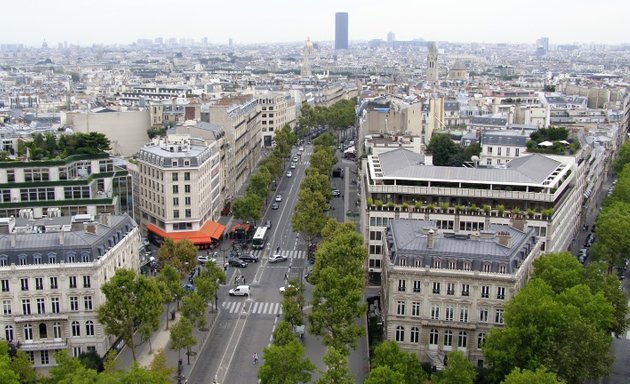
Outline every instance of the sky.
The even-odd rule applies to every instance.
[[[630,10],[630,0],[525,0],[387,0],[312,0],[308,2],[301,0],[26,0],[11,1],[3,1],[0,28],[0,44],[21,43],[30,46],[40,46],[45,40],[51,47],[65,41],[71,44],[128,44],[140,38],[191,38],[198,41],[205,36],[210,43],[226,44],[231,37],[235,44],[288,42],[304,41],[308,36],[313,41],[334,41],[335,12],[349,12],[349,40],[386,39],[387,32],[394,32],[397,40],[409,40],[417,38],[434,41],[496,43],[534,43],[538,37],[548,36],[551,44],[588,43],[613,44],[630,43],[630,26],[626,20]]]

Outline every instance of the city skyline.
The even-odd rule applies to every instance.
[[[388,32],[394,32],[398,40],[409,40],[421,38],[428,41],[495,43],[522,43],[535,44],[537,37],[548,36],[551,45],[578,43],[617,44],[629,42],[624,17],[630,6],[620,0],[601,0],[595,9],[592,2],[577,0],[570,3],[531,0],[525,8],[520,4],[490,0],[457,3],[455,12],[453,4],[400,1],[384,6],[374,1],[343,1],[324,0],[314,3],[301,3],[284,0],[269,0],[263,3],[245,0],[237,0],[227,3],[210,3],[193,0],[184,5],[173,0],[154,0],[148,8],[145,2],[125,2],[121,0],[112,0],[105,6],[99,4],[97,9],[90,8],[84,0],[36,0],[27,2],[11,2],[4,5],[5,19],[0,27],[0,43],[40,47],[45,40],[51,47],[64,42],[83,45],[96,44],[129,44],[139,39],[170,38],[207,39],[210,44],[227,44],[231,37],[235,44],[297,42],[310,37],[312,41],[335,41],[335,12],[348,12],[350,20],[349,41],[380,39],[385,40]],[[606,13],[605,17],[593,18],[595,10]]]

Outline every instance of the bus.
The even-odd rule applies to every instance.
[[[267,235],[268,227],[266,226],[261,226],[256,229],[256,230],[253,237],[252,245],[253,249],[263,249],[267,240]]]

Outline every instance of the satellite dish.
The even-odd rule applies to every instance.
[[[471,157],[471,161],[474,163],[474,167],[477,168],[480,159],[479,156],[475,155],[474,155]]]

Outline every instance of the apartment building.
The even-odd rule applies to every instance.
[[[118,100],[121,105],[128,106],[146,106],[150,101],[154,102],[167,101],[180,97],[185,97],[192,94],[192,89],[187,87],[165,86],[140,86],[121,92]]]
[[[293,129],[296,119],[296,106],[295,101],[289,93],[269,92],[257,94],[258,109],[261,114],[261,122],[262,142],[264,147],[271,147],[275,136],[275,131],[282,128],[285,124],[289,124]]]
[[[506,225],[491,224],[483,231],[469,231],[457,233],[439,229],[435,221],[394,219],[382,236],[384,273],[383,296],[383,320],[387,338],[396,341],[403,350],[415,353],[421,361],[430,363],[438,369],[443,369],[446,354],[451,351],[462,351],[476,366],[483,367],[483,354],[481,349],[488,331],[504,324],[503,312],[505,304],[522,288],[530,276],[533,261],[541,254],[541,241],[537,240],[533,229],[519,229]]]
[[[59,216],[60,210],[55,208],[46,219],[35,219],[31,210],[24,210],[20,216],[0,219],[0,299],[3,311],[0,315],[1,337],[16,345],[30,356],[35,368],[42,369],[55,365],[54,352],[64,349],[75,356],[93,349],[102,357],[110,348],[115,340],[104,333],[104,328],[97,320],[97,309],[105,302],[105,297],[101,292],[101,287],[120,267],[138,272],[140,263],[139,247],[141,238],[136,224],[130,216],[105,214],[95,217],[89,214],[70,216]]]
[[[29,161],[0,161],[0,217],[17,217],[21,209],[32,208],[34,218],[44,218],[52,208],[60,208],[62,216],[71,216],[79,214],[88,214],[93,215],[104,212],[115,214],[124,213],[133,214],[133,202],[131,180],[127,170],[115,166],[109,154],[103,153],[92,155],[74,155],[61,159]]]
[[[209,107],[208,122],[223,127],[224,135],[224,145],[222,149],[225,156],[222,166],[223,178],[225,182],[224,194],[229,198],[235,196],[246,182],[249,175],[253,172],[261,157],[262,148],[261,113],[258,109],[257,99],[251,95],[240,95],[221,98],[214,101]]]
[[[584,169],[587,163],[581,159],[567,156],[550,156],[535,154],[514,159],[500,168],[441,167],[425,165],[424,157],[407,149],[402,148],[370,156],[364,161],[365,178],[362,182],[366,195],[367,209],[363,220],[369,253],[368,268],[370,280],[377,284],[381,278],[383,252],[380,233],[396,219],[434,220],[438,229],[457,232],[486,230],[493,224],[507,225],[516,218],[525,220],[524,227],[532,228],[535,235],[541,238],[545,251],[562,251],[568,249],[580,225],[580,210],[584,197]]]
[[[221,166],[219,146],[215,140],[210,142],[187,135],[170,135],[155,140],[143,147],[137,155],[139,191],[138,201],[141,214],[141,225],[148,233],[149,240],[158,245],[166,238],[177,239],[187,238],[201,247],[208,246],[221,237],[224,227],[214,221],[219,217],[222,206],[221,195]]]
[[[487,166],[501,166],[513,159],[524,155],[527,149],[527,143],[533,130],[520,130],[484,131],[480,134],[480,144],[481,148],[479,164]]]

